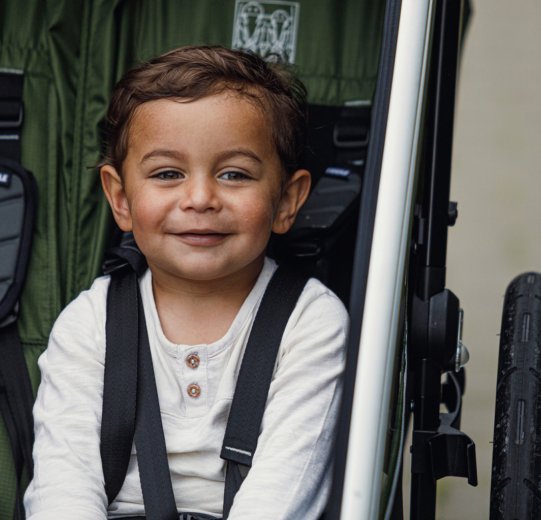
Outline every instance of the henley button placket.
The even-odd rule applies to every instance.
[[[199,346],[187,351],[182,352],[179,360],[181,364],[179,367],[180,382],[185,397],[186,415],[189,417],[196,417],[204,415],[207,411],[207,390],[208,386],[207,361],[207,350],[205,345]]]

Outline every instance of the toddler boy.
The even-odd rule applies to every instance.
[[[224,462],[219,455],[240,364],[253,319],[276,264],[264,255],[271,234],[288,232],[310,189],[310,174],[301,167],[305,129],[304,87],[287,72],[253,55],[216,47],[188,47],[171,51],[129,72],[115,88],[107,117],[107,151],[100,170],[103,188],[119,228],[132,233],[150,268],[139,280],[146,320],[174,493],[178,511],[206,514],[219,519],[222,514]],[[338,298],[314,278],[308,282],[290,318],[281,343],[252,468],[236,496],[229,519],[318,519],[326,502],[330,483],[329,467],[348,317]],[[34,454],[36,472],[25,498],[28,519],[95,519],[145,515],[135,453],[131,457],[124,486],[109,506],[104,489],[99,447],[105,351],[106,298],[110,277],[101,277],[63,311],[52,331],[48,348],[39,361],[43,377],[34,411],[36,435]]]

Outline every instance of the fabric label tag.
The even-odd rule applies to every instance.
[[[294,63],[296,49],[300,7],[299,2],[276,0],[261,1],[255,0],[236,0],[232,42],[232,48],[253,52],[270,61],[279,61],[285,63]]]
[[[11,183],[11,178],[12,174],[4,170],[0,170],[0,187],[9,187]]]

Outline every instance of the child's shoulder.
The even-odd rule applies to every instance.
[[[78,321],[81,319],[91,320],[101,322],[105,320],[107,311],[107,295],[111,279],[111,275],[103,275],[96,278],[88,289],[81,291],[62,311],[59,315],[56,321],[55,326],[59,323]],[[150,284],[150,273],[148,269],[139,280],[140,287]],[[119,308],[116,312],[122,312]]]
[[[345,341],[349,326],[349,315],[343,303],[335,293],[316,278],[310,278],[306,284],[303,291],[291,316],[285,331],[285,335],[295,338],[302,337],[328,337],[332,336],[341,337]]]
[[[65,333],[69,331],[78,330],[82,333],[90,328],[94,328],[105,322],[107,299],[107,293],[110,282],[110,276],[100,276],[94,280],[92,284],[88,289],[84,290],[69,303],[64,308],[58,316],[54,324],[52,331],[52,336]]]
[[[71,367],[79,367],[81,363],[91,363],[96,360],[102,364],[104,360],[105,344],[105,330],[107,291],[109,286],[110,276],[103,276],[96,279],[89,289],[83,291],[64,308],[57,318],[52,328],[47,347],[40,358],[39,365],[42,371],[50,369],[55,366],[65,368],[61,370],[67,370]]]
[[[349,316],[343,303],[333,292],[321,282],[314,278],[310,278],[306,284],[294,310],[291,315],[283,335],[280,352],[280,359],[298,360],[301,367],[324,367],[332,359],[334,364],[343,359],[349,328]]]
[[[96,278],[88,289],[81,291],[64,309],[60,314],[59,318],[66,314],[69,315],[84,308],[98,308],[106,305],[107,293],[110,283],[110,275],[104,275]]]
[[[348,321],[348,313],[344,304],[336,294],[319,280],[315,278],[310,278],[307,283],[303,291],[299,300],[299,305],[305,308],[310,308],[312,312],[317,312],[318,314],[329,315],[340,321]]]
[[[317,278],[309,278],[297,302],[297,304],[290,318],[289,323],[291,324],[307,314],[315,316],[325,317],[339,323],[343,323],[348,324],[348,313],[344,304],[337,295]],[[272,276],[278,268],[277,263],[272,259],[266,257],[265,262],[260,278],[263,285],[267,285]]]

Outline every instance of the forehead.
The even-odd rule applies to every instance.
[[[222,136],[226,141],[228,136],[232,138],[243,136],[268,143],[272,134],[269,122],[261,104],[255,100],[235,93],[225,92],[194,100],[184,99],[166,98],[144,102],[136,108],[129,124],[129,142],[137,141],[139,136],[151,137],[157,131],[162,139],[170,134],[172,139],[177,135],[185,135],[204,128],[210,137],[217,133],[228,131]]]
[[[223,163],[225,157],[251,158],[282,184],[287,178],[287,174],[278,152],[272,129],[265,112],[258,104],[241,96],[227,92],[195,100],[175,99],[161,99],[146,102],[140,105],[134,113],[127,136],[126,153],[122,162],[123,176],[131,168],[144,162],[145,157],[160,155],[181,157],[188,167],[204,165],[210,169],[218,167]],[[236,166],[231,161],[229,166]]]

